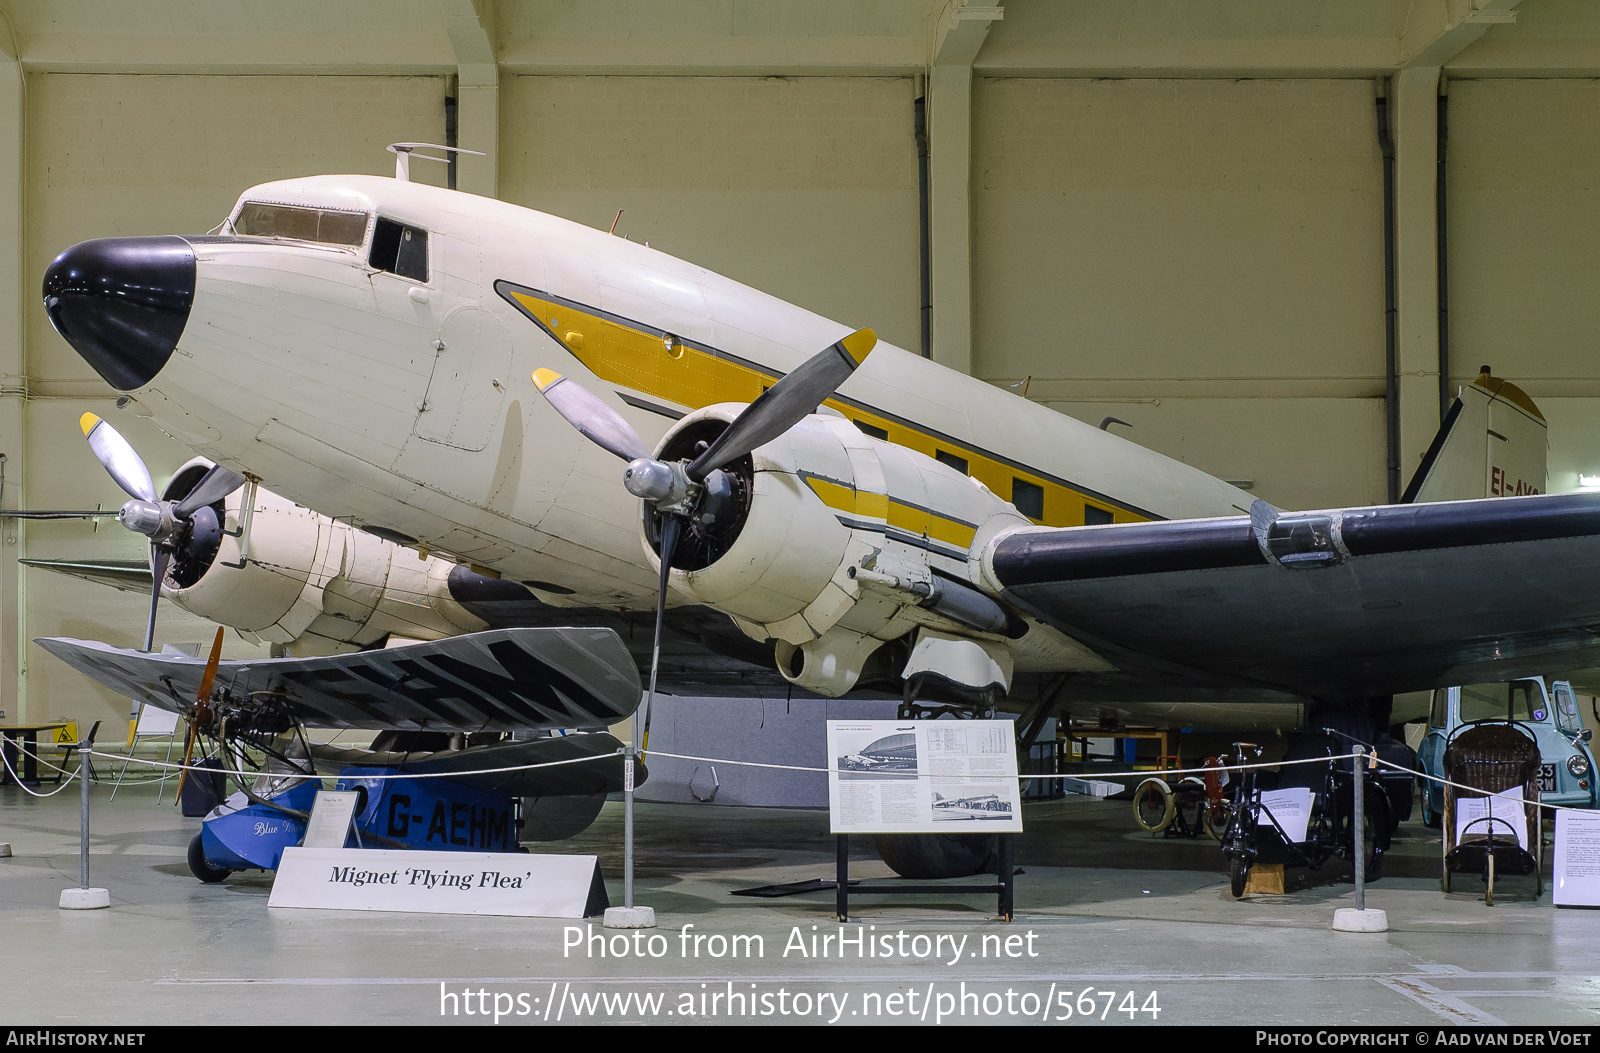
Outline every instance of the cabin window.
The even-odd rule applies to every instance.
[[[381,217],[376,222],[369,262],[372,267],[421,282],[428,281],[428,239],[426,230]]]
[[[965,474],[969,472],[968,459],[941,449],[936,451],[935,457],[938,462]]]
[[[1429,726],[1435,728],[1445,728],[1448,723],[1448,688],[1440,688],[1433,691],[1432,702],[1429,721]]]
[[[1113,523],[1113,512],[1087,503],[1084,510],[1084,525],[1104,525]]]
[[[888,441],[888,434],[886,429],[881,428],[871,425],[859,420],[852,421],[862,433],[879,440]]]
[[[360,246],[365,236],[368,217],[367,213],[253,202],[245,202],[233,223],[233,233],[240,235],[266,237],[352,247]]]
[[[1020,479],[1013,478],[1011,501],[1019,512],[1035,520],[1044,520],[1044,492],[1042,486]]]

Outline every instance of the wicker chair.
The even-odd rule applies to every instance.
[[[1449,893],[1452,872],[1478,872],[1484,874],[1486,903],[1492,906],[1495,871],[1536,876],[1536,894],[1542,894],[1542,842],[1537,774],[1541,759],[1537,743],[1529,731],[1511,721],[1486,721],[1462,726],[1447,747],[1442,759],[1445,779],[1473,789],[1462,789],[1447,783],[1443,790],[1443,889]],[[1529,847],[1524,849],[1518,839],[1482,820],[1470,824],[1458,834],[1456,817],[1459,801],[1482,798],[1520,789],[1523,802],[1522,815]]]

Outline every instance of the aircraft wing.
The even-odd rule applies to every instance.
[[[641,684],[628,650],[614,631],[602,628],[555,627],[494,630],[392,648],[322,657],[224,661],[219,664],[214,690],[238,703],[281,704],[288,714],[313,727],[377,730],[390,729],[470,732],[607,727],[629,716],[641,702]],[[193,704],[206,662],[180,654],[155,654],[67,638],[41,638],[35,642],[78,670],[117,692],[170,711],[184,712]]]
[[[986,560],[1008,599],[1090,646],[1118,668],[1118,673],[1072,677],[1069,695],[1122,690],[1132,683],[1160,688],[1160,697],[1352,700],[1444,685],[1562,673],[1600,665],[1600,494],[1569,494],[1282,514],[1257,501],[1252,517],[1022,530],[997,539]]]

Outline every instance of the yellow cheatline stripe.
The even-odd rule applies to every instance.
[[[88,436],[95,426],[101,423],[101,418],[91,412],[84,412],[80,418],[80,427],[84,435]]]
[[[855,517],[877,519],[914,535],[932,538],[963,549],[970,547],[976,533],[975,527],[928,510],[896,500],[889,495],[855,490],[842,484],[812,476],[805,476],[804,481],[828,507]]]
[[[773,376],[676,340],[670,349],[661,336],[521,291],[503,288],[503,294],[510,298],[598,378],[692,410],[720,402],[751,402],[776,381]],[[969,460],[969,474],[1005,500],[1010,497],[1014,478],[1030,482],[1044,489],[1044,518],[1034,521],[1051,526],[1083,525],[1087,506],[1111,513],[1113,522],[1139,522],[1146,517],[1107,505],[1078,491],[999,462],[971,449],[922,432],[859,407],[831,399],[824,403],[858,424],[866,424],[886,433],[890,442],[931,457],[943,449]],[[858,363],[876,344],[876,335],[868,328],[845,337],[839,343]],[[566,340],[567,333],[587,334],[583,340]]]
[[[548,369],[540,367],[531,374],[531,378],[541,392],[547,391],[554,383],[564,379],[562,375]]]
[[[863,328],[840,340],[838,344],[855,363],[858,367],[868,354],[875,347],[877,340],[875,332],[869,328]]]

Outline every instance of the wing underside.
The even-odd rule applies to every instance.
[[[609,727],[630,715],[641,701],[640,682],[629,652],[615,632],[601,628],[528,628],[494,630],[394,648],[323,657],[225,661],[218,666],[214,692],[238,704],[281,705],[293,718],[315,727],[379,730],[387,729],[472,732]],[[186,655],[145,653],[91,641],[44,637],[35,642],[91,678],[124,695],[171,711],[186,712],[196,695],[206,663]]]
[[[1119,674],[1077,678],[1072,692],[1116,691],[1119,681],[1143,685],[1161,697],[1350,700],[1453,684],[1567,673],[1600,665],[1600,494],[1573,494],[1297,513],[1254,523],[1247,517],[1020,531],[997,541],[990,564],[1007,597],[1093,647],[1119,668]]]

